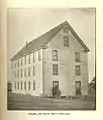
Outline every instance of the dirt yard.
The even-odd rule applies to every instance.
[[[7,103],[8,110],[94,110],[96,109],[95,102],[95,98],[91,97],[87,97],[87,99],[75,98],[68,99],[66,98],[48,98],[38,97],[27,95],[14,94],[10,92],[8,94],[8,105]]]

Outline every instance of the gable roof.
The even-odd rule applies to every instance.
[[[28,43],[27,42],[27,46],[26,44],[16,55],[15,54],[13,58],[11,58],[11,62],[12,61],[26,54],[32,52],[30,51],[35,51],[41,49],[39,48],[43,48],[46,44],[50,42],[55,35],[66,25],[77,39],[79,43],[83,46],[83,47],[88,53],[89,49],[88,48],[80,38],[71,26],[67,21],[66,21],[62,23],[49,31],[35,39]]]

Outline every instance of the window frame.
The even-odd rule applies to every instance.
[[[18,70],[18,75],[17,75],[19,79],[19,68]]]
[[[23,58],[21,56],[21,66],[23,66]]]
[[[35,53],[33,53],[33,63],[35,63]]]
[[[80,65],[76,65],[75,68],[75,74],[78,76],[82,75],[81,74],[81,66]]]
[[[63,39],[64,45],[65,47],[69,47],[69,37],[68,36],[64,36]]]
[[[16,81],[15,83],[15,90],[16,88]]]
[[[25,66],[26,64],[26,54],[25,56]]]
[[[33,76],[35,76],[35,66],[33,66]]]
[[[75,60],[76,62],[80,62],[80,52],[75,52]]]
[[[58,64],[53,64],[53,75],[58,75]]]
[[[19,85],[19,81],[18,83],[18,91],[20,87]]]
[[[31,83],[32,82],[28,81],[28,90],[32,89],[31,88]]]
[[[58,61],[58,50],[53,50],[52,53],[52,60],[54,61]]]
[[[33,82],[33,90],[34,92],[36,88],[36,84],[34,80]]]
[[[32,76],[31,75],[31,72],[30,74],[31,70],[29,66],[28,68],[28,77]]]

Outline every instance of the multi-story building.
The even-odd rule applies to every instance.
[[[55,88],[61,91],[61,96],[74,95],[82,94],[83,95],[87,95],[88,93],[88,65],[87,54],[89,50],[88,48],[80,38],[74,30],[67,21],[65,21],[59,25],[39,37],[28,43],[11,59],[12,69],[12,92],[15,93],[24,94],[28,94],[40,96],[41,95],[48,96],[52,96],[54,95],[53,91]]]

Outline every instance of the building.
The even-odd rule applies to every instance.
[[[25,94],[29,94],[39,96],[51,96],[56,95],[58,90],[61,94],[61,96],[76,95],[87,95],[88,93],[88,65],[87,54],[89,50],[88,48],[80,38],[74,30],[67,21],[65,21],[51,30],[32,41],[28,43],[11,59],[12,69],[12,92],[14,93]]]

